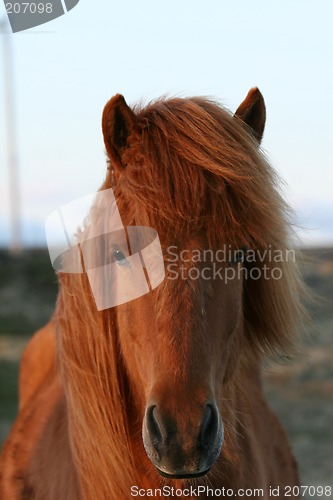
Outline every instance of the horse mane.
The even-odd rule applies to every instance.
[[[262,264],[271,266],[270,257],[276,249],[285,257],[296,239],[292,229],[292,212],[282,196],[282,182],[259,147],[257,141],[241,120],[210,99],[197,97],[185,99],[160,99],[136,110],[139,131],[130,139],[130,146],[124,155],[125,168],[114,172],[116,179],[116,194],[120,211],[129,215],[128,224],[148,225],[156,229],[161,237],[174,242],[189,238],[202,230],[207,236],[209,245],[216,249],[225,244],[235,248],[245,247],[261,254]],[[306,294],[295,259],[282,258],[281,262],[273,262],[274,266],[281,269],[282,278],[278,280],[249,280],[246,285],[245,302],[245,329],[249,340],[248,347],[266,352],[290,348],[295,337],[295,330],[304,316],[303,300]],[[102,188],[111,187],[109,175]]]
[[[290,210],[281,196],[279,178],[259,148],[255,139],[240,120],[212,101],[204,98],[174,98],[158,100],[148,105],[134,108],[138,121],[138,128],[130,139],[130,145],[123,155],[124,169],[111,165],[101,190],[113,187],[120,213],[126,225],[147,225],[156,229],[162,241],[181,241],[201,232],[205,233],[212,249],[226,243],[235,248],[247,247],[261,253],[265,249],[288,251],[291,243]],[[107,498],[128,498],[130,485],[140,484],[140,468],[135,460],[130,435],[128,415],[133,411],[130,391],[117,334],[117,308],[97,311],[86,275],[59,273],[60,288],[56,314],[58,353],[65,391],[74,458],[86,498],[102,499]],[[288,350],[294,339],[298,324],[304,313],[302,299],[304,289],[295,262],[287,259],[273,264],[281,269],[282,277],[278,280],[247,280],[244,291],[244,318],[245,352],[256,357],[281,349]],[[145,470],[152,470],[152,464],[142,455]],[[103,216],[102,208],[92,212],[92,219]],[[262,264],[271,265],[268,254]]]

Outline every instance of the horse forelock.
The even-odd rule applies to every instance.
[[[137,112],[139,129],[130,140],[130,146],[124,155],[125,168],[119,175],[118,186],[125,200],[135,205],[135,214],[137,221],[145,218],[163,234],[171,230],[174,236],[183,238],[204,230],[212,241],[262,246],[281,237],[277,233],[284,229],[284,217],[286,206],[276,190],[279,181],[276,174],[266,160],[257,143],[244,128],[239,120],[213,102],[202,98],[160,100]]]

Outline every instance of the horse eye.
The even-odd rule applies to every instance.
[[[124,254],[121,250],[117,249],[115,250],[114,250],[113,254],[117,263],[120,265],[124,265],[128,263],[127,262],[126,258]]]

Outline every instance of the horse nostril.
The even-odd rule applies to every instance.
[[[196,477],[205,474],[215,462],[219,456],[223,440],[223,425],[215,401],[203,406],[199,403],[191,408],[187,408],[187,413],[179,411],[175,416],[164,405],[148,404],[145,413],[142,430],[143,444],[148,457],[162,475],[175,478]]]
[[[150,406],[147,410],[146,419],[147,430],[151,440],[151,442],[158,452],[163,442],[163,438],[162,434],[156,415],[156,406],[154,405]]]
[[[218,412],[215,406],[208,404],[205,408],[204,416],[202,421],[200,437],[200,443],[203,448],[209,448],[215,441],[218,433],[219,427],[219,423]]]

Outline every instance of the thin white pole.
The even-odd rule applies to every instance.
[[[7,22],[2,19],[0,23],[1,33],[1,39],[3,47],[4,72],[5,104],[6,125],[7,133],[7,156],[10,199],[10,228],[11,232],[10,239],[10,251],[14,253],[18,253],[22,250],[21,227],[21,205],[19,183],[19,166],[17,148],[16,106],[15,105],[14,78],[12,40],[11,39],[13,35],[7,31]]]

